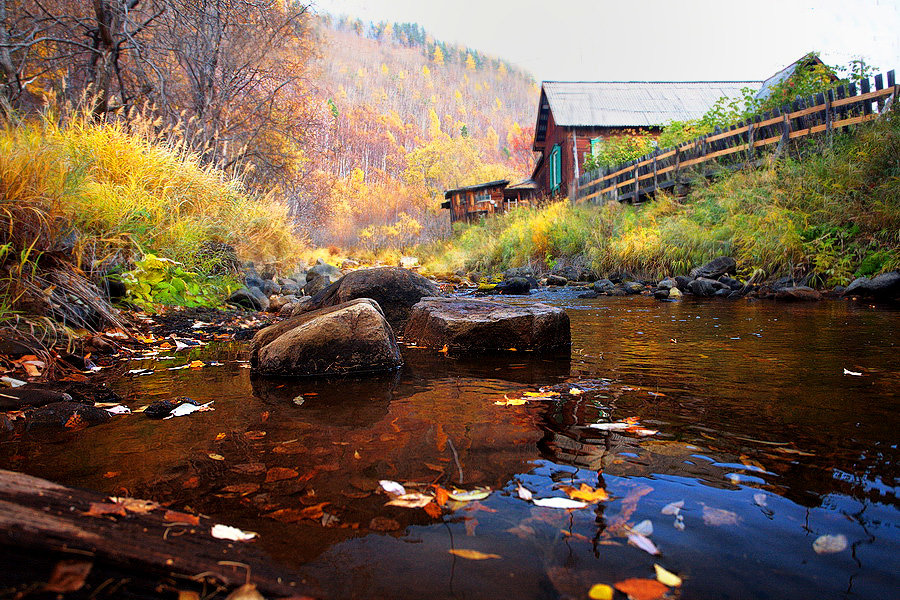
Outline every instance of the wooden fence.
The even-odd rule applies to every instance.
[[[900,91],[893,69],[886,74],[887,86],[881,73],[874,77],[874,83],[867,79],[806,98],[799,98],[789,105],[757,115],[721,131],[717,128],[714,132],[683,143],[673,148],[660,149],[639,158],[615,167],[586,173],[579,178],[571,196],[576,203],[616,200],[624,202],[638,202],[658,190],[689,182],[690,176],[696,175],[699,166],[713,159],[735,168],[756,161],[774,143],[783,148],[792,140],[823,132],[827,133],[876,118],[895,104]]]

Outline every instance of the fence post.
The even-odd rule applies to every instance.
[[[748,119],[748,138],[747,161],[746,159],[747,164],[752,164],[754,153],[754,122]]]
[[[675,147],[674,162],[673,177],[676,187],[678,183],[680,164],[680,145]]]
[[[653,170],[653,188],[654,194],[658,187],[657,164],[657,156],[655,155],[652,162]],[[658,149],[656,153],[658,154]]]
[[[634,196],[633,203],[636,203],[638,201],[639,193],[639,182],[638,178],[639,170],[638,166],[639,164],[639,160],[635,165],[633,170],[634,184]]]

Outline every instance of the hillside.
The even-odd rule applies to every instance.
[[[444,189],[499,178],[523,179],[529,175],[532,164],[533,109],[539,89],[531,77],[502,60],[432,39],[422,28],[414,24],[365,24],[360,21],[326,16],[318,20],[320,56],[317,66],[317,104],[321,123],[307,149],[312,165],[306,179],[306,216],[319,226],[308,229],[314,244],[374,247],[408,245],[419,235],[430,240],[446,231],[446,216],[439,212],[439,197]]]

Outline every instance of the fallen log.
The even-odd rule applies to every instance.
[[[181,600],[223,598],[250,600],[261,598],[302,598],[304,587],[297,576],[276,566],[250,541],[231,541],[212,536],[214,521],[207,516],[170,510],[154,502],[124,498],[112,498],[93,492],[64,487],[45,480],[15,472],[0,470],[0,558],[4,567],[0,576],[0,597],[35,598],[112,598],[120,599],[175,598]]]

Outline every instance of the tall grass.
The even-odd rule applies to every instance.
[[[820,138],[794,150],[793,157],[770,162],[766,167],[733,173],[725,171],[710,181],[698,178],[687,197],[679,199],[664,193],[640,207],[611,203],[600,206],[574,207],[563,201],[543,208],[520,209],[470,226],[461,226],[449,242],[421,249],[431,271],[450,271],[458,269],[497,270],[529,263],[550,267],[561,259],[585,258],[598,275],[624,270],[651,278],[686,273],[693,267],[719,255],[732,255],[746,275],[759,268],[770,276],[814,274],[817,285],[847,284],[853,277],[900,268],[900,112],[894,111],[885,118],[836,137],[829,146]]]

